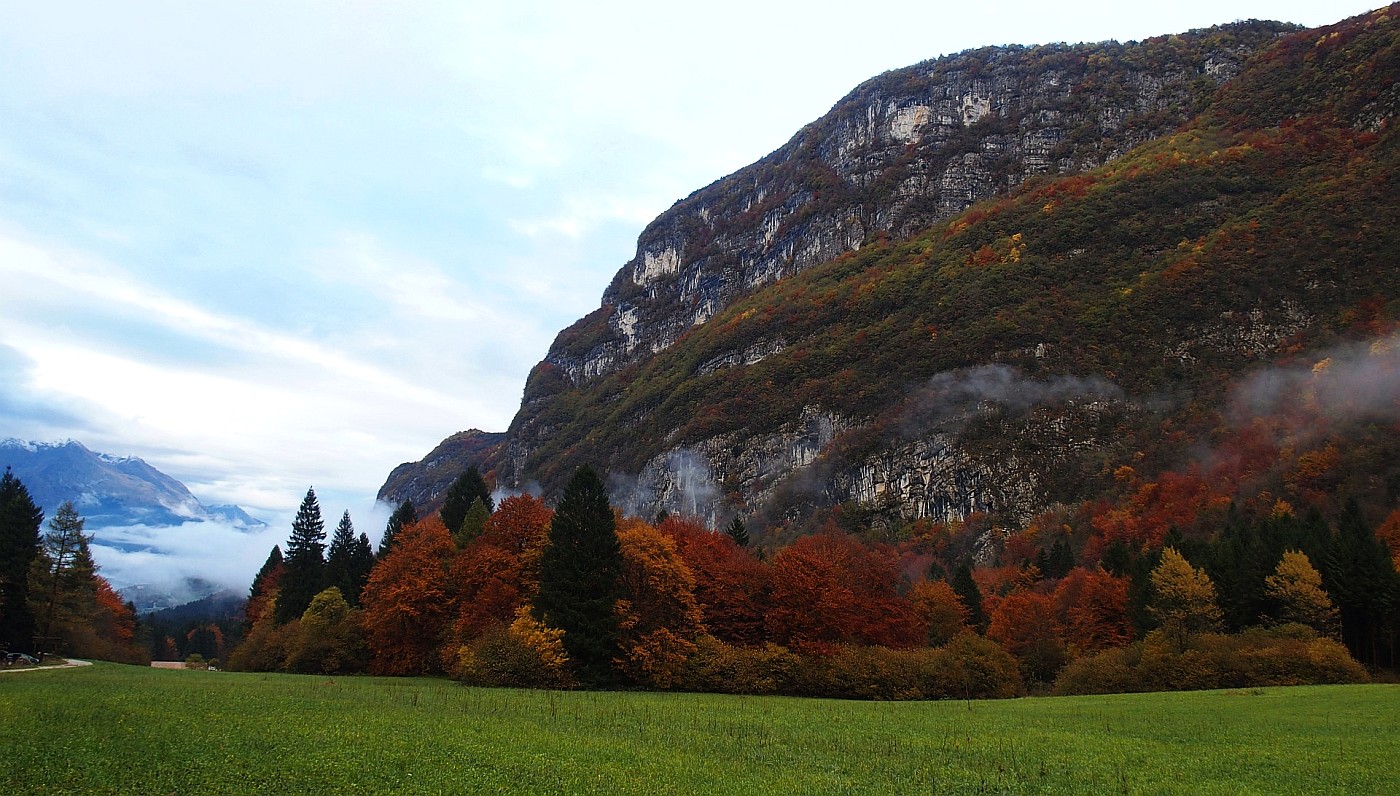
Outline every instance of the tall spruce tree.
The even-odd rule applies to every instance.
[[[358,606],[360,595],[374,562],[374,556],[366,535],[362,533],[357,536],[347,510],[332,537],[327,556],[326,579],[325,586],[338,588],[344,600],[352,607]]]
[[[313,488],[309,488],[292,523],[292,532],[288,540],[284,563],[285,568],[276,605],[275,620],[279,625],[300,617],[316,594],[325,588],[325,529],[319,505]]]
[[[326,571],[324,586],[338,588],[342,597],[349,604],[352,599],[352,591],[357,598],[360,586],[353,568],[353,556],[357,541],[353,524],[348,509],[343,514],[338,526],[332,535],[326,558]]]
[[[33,595],[43,600],[36,644],[46,651],[59,651],[72,633],[90,619],[97,591],[96,570],[89,548],[90,537],[83,532],[85,521],[77,512],[71,501],[64,501],[49,522],[49,530],[44,533],[41,553],[43,566],[35,568],[42,594]]]
[[[1353,498],[1347,501],[1324,559],[1322,573],[1324,586],[1340,611],[1343,641],[1357,660],[1374,665],[1380,664],[1383,637],[1393,618],[1399,588],[1395,568],[1387,548],[1376,536],[1363,514],[1357,501]]]
[[[418,521],[418,514],[411,500],[406,498],[394,511],[387,521],[385,530],[376,553],[376,557],[382,560],[389,552],[399,531],[406,526],[414,524]]]
[[[957,567],[952,578],[949,583],[968,612],[968,624],[980,633],[985,633],[989,624],[989,619],[985,611],[981,592],[972,575],[971,568],[966,562]]]
[[[612,662],[618,655],[619,628],[615,605],[620,593],[619,579],[624,565],[614,517],[603,483],[591,468],[583,465],[572,477],[552,519],[548,544],[541,557],[539,591],[534,604],[535,616],[551,627],[563,631],[563,644],[579,682],[593,686],[605,685],[613,679]]]
[[[352,607],[359,607],[359,600],[362,592],[376,561],[374,551],[367,534],[361,532],[351,549],[351,571],[354,577],[352,582],[355,593],[352,597],[346,597]]]
[[[44,512],[33,502],[26,487],[7,467],[0,481],[0,648],[16,651],[31,651],[36,624],[30,605],[29,580],[31,567],[39,551]]]
[[[725,533],[740,547],[748,547],[750,540],[749,535],[741,518],[736,515],[731,522],[725,529]]]
[[[269,604],[280,588],[281,579],[285,569],[284,561],[280,546],[275,545],[253,580],[245,607],[242,628],[245,637],[268,610]]]
[[[464,548],[481,535],[486,523],[490,517],[490,513],[481,498],[477,497],[473,501],[458,530],[453,533],[454,543],[458,549]]]
[[[448,531],[455,536],[459,533],[474,501],[480,498],[488,514],[495,510],[489,489],[476,466],[472,465],[457,478],[449,488],[440,511],[440,517]]]

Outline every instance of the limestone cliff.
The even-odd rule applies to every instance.
[[[550,495],[585,461],[610,473],[614,502],[643,517],[663,508],[718,521],[740,513],[779,533],[800,532],[813,510],[841,504],[902,518],[953,519],[984,512],[1020,523],[1058,501],[1076,502],[1112,486],[1113,468],[1127,461],[1146,469],[1193,455],[1193,434],[1206,433],[1233,379],[1259,365],[1343,339],[1399,299],[1390,252],[1400,245],[1393,119],[1399,14],[1377,13],[1315,32],[1253,21],[1127,44],[984,48],[887,73],[863,84],[774,154],[689,196],[649,225],[595,311],[562,332],[529,379],[522,406],[503,442],[480,460],[505,490],[537,484]]]

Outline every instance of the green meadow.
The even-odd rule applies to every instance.
[[[27,794],[90,793],[134,794],[287,793],[775,793],[970,793],[1400,794],[1400,685],[1340,686],[970,702],[879,703],[683,694],[559,692],[471,689],[442,680],[328,677],[160,670],[101,663],[84,668],[0,676],[0,781]]]

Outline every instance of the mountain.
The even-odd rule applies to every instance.
[[[0,442],[0,466],[9,466],[24,483],[35,501],[50,517],[64,501],[72,501],[85,520],[87,530],[127,526],[176,526],[191,522],[216,521],[242,528],[257,528],[266,525],[235,506],[203,506],[184,485],[136,457],[117,457],[91,451],[78,442],[36,443],[7,438]]]
[[[396,504],[410,498],[421,516],[439,508],[447,490],[456,478],[471,465],[494,460],[506,439],[506,434],[485,432],[471,428],[448,437],[419,462],[401,464],[392,471],[377,495],[377,500]]]
[[[1395,445],[1384,431],[1400,418],[1394,394],[1337,386],[1392,384],[1400,301],[1394,254],[1400,247],[1400,156],[1394,119],[1400,96],[1400,5],[1317,30],[1255,20],[1129,43],[982,48],[892,71],[863,84],[770,156],[681,200],[642,232],[635,256],[608,285],[600,308],[561,332],[526,384],[523,403],[501,444],[479,450],[477,463],[508,490],[536,483],[550,495],[584,462],[608,472],[615,502],[646,517],[662,507],[719,521],[740,513],[774,533],[800,533],[831,512],[871,524],[993,516],[1019,528],[1055,506],[1116,499],[1162,472],[1215,472],[1228,460],[1253,497],[1310,501],[1322,494],[1350,493],[1379,504],[1400,493]],[[422,464],[395,470],[398,484],[410,483]]]

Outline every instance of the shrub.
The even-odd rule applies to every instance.
[[[1156,632],[1128,647],[1109,650],[1071,663],[1056,680],[1055,691],[1060,694],[1110,693],[1155,690],[1184,690],[1368,682],[1368,675],[1341,644],[1305,626],[1294,624],[1271,628],[1251,628],[1237,635],[1203,634],[1192,636],[1186,649],[1178,651],[1175,638]]]
[[[786,648],[770,643],[754,648],[740,647],[727,644],[707,634],[697,639],[695,649],[682,668],[676,687],[684,690],[715,693],[748,694],[778,694],[791,693],[791,686],[801,660]]]
[[[568,659],[562,648],[562,631],[549,628],[532,617],[527,609],[518,610],[516,621],[509,627],[499,625],[489,629],[470,644],[459,648],[457,663],[452,673],[454,677],[470,685],[531,688],[571,688],[575,684],[567,669]]]

